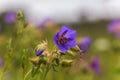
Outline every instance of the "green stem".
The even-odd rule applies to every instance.
[[[23,68],[23,80],[25,76],[25,72]]]
[[[0,80],[2,80],[2,78],[3,74],[2,76],[3,71],[0,71]]]
[[[26,74],[24,78],[24,80],[26,80],[27,76],[29,75],[32,70],[31,68]]]
[[[48,72],[50,70],[50,66],[51,65],[47,64],[45,69],[43,73],[42,80],[45,80]]]

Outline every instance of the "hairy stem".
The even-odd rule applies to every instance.
[[[48,64],[47,63],[45,69],[43,73],[42,80],[45,80],[48,72],[49,72],[50,68],[50,65]]]
[[[24,77],[24,80],[26,80],[27,76],[31,73],[32,69],[30,69],[26,74]]]

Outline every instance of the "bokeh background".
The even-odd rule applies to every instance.
[[[22,80],[21,75],[22,77],[22,70],[20,66],[21,64],[21,60],[19,59],[23,50],[24,49],[28,49],[29,57],[34,56],[33,50],[34,50],[35,45],[39,43],[42,40],[46,39],[51,42],[49,43],[50,47],[54,45],[52,39],[55,32],[63,25],[65,25],[77,31],[77,39],[78,45],[83,37],[89,37],[91,40],[90,44],[87,50],[84,55],[85,61],[81,62],[82,61],[77,61],[77,63],[70,67],[62,68],[57,72],[51,71],[48,73],[47,80],[120,80],[120,38],[115,36],[115,34],[112,34],[108,29],[109,24],[115,20],[118,20],[118,23],[120,23],[119,19],[120,17],[120,0],[43,0],[0,0],[0,70],[2,75],[2,69],[5,68],[5,65],[10,66],[6,68],[9,70],[3,73],[3,80]],[[21,26],[22,24],[18,24],[16,14],[20,9],[23,13],[25,19],[28,23],[27,29],[25,30],[23,34],[18,37],[16,35],[16,28]],[[12,59],[9,64],[9,60],[6,55],[7,54],[12,51],[13,49],[14,55],[14,59]],[[8,44],[11,39],[12,37],[12,48],[9,50],[7,50]],[[120,33],[120,28],[117,28],[115,32],[112,33],[116,32]],[[89,67],[88,64],[92,65],[95,65],[95,67],[93,66],[93,68]],[[27,65],[31,65],[29,61],[25,64]],[[96,72],[96,66],[97,67],[97,71],[99,72]],[[120,24],[116,25],[120,27]],[[28,68],[26,68],[27,72]]]

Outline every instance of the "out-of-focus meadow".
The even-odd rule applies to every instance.
[[[81,38],[86,37],[86,36],[91,38],[92,40],[89,48],[85,54],[84,53],[85,62],[78,61],[70,67],[62,68],[57,72],[52,71],[52,70],[48,73],[47,80],[119,80],[120,78],[120,65],[119,60],[120,54],[120,43],[118,39],[117,39],[112,35],[107,32],[107,26],[110,21],[98,21],[94,22],[87,22],[67,24],[65,25],[69,26],[74,29],[77,30],[77,42],[79,43]],[[28,24],[27,26],[22,33],[22,34],[17,35],[17,29],[18,27],[20,31],[20,27],[24,25],[20,22],[17,22],[17,20],[13,21],[15,22],[7,23],[5,22],[4,18],[7,13],[3,13],[5,14],[1,14],[0,18],[1,22],[0,31],[0,69],[3,79],[4,80],[22,80],[22,75],[21,60],[20,58],[24,52],[24,50],[27,51],[28,58],[27,62],[24,63],[27,65],[29,65],[25,68],[25,72],[26,71],[30,68],[31,64],[29,60],[30,56],[31,57],[36,55],[33,53],[35,45],[37,44],[41,41],[45,39],[46,40],[48,40],[50,46],[48,47],[50,48],[54,45],[53,42],[53,36],[56,31],[58,31],[58,30],[62,24],[57,24],[52,21],[53,20],[48,20],[38,27],[33,27],[32,25]],[[91,63],[93,59],[95,55],[98,59],[99,68],[99,72],[98,74],[94,72],[94,69],[89,69],[86,67],[86,61],[88,63],[92,64]],[[12,61],[11,59],[7,58],[14,54]],[[6,72],[2,73],[2,69],[6,70],[4,71]]]
[[[1,13],[0,16],[0,76],[1,80],[23,80],[23,76],[27,73],[32,66],[32,63],[30,62],[30,58],[35,56],[35,54],[34,50],[37,44],[38,44],[43,40],[47,40],[48,42],[48,47],[51,51],[52,50],[54,45],[53,38],[54,34],[60,29],[62,25],[68,26],[68,27],[77,31],[77,39],[76,37],[77,44],[81,44],[80,43],[84,37],[87,37],[91,39],[90,43],[87,49],[83,55],[83,60],[77,59],[75,61],[71,66],[63,67],[65,68],[60,67],[57,72],[50,70],[47,75],[46,80],[120,80],[120,40],[119,36],[115,36],[115,32],[111,33],[108,29],[109,24],[113,21],[109,19],[93,21],[88,21],[84,20],[84,15],[83,17],[83,21],[68,23],[65,22],[57,23],[53,20],[48,18],[43,21],[42,24],[36,26],[26,20],[26,18],[25,14],[23,20],[18,20],[18,18],[17,11],[6,11],[8,12]],[[24,56],[23,57],[24,52],[26,59],[22,59]],[[118,31],[116,32],[120,33],[120,27]],[[27,23],[27,25],[24,21],[25,19]],[[23,66],[22,64],[26,64]],[[24,71],[22,68],[24,67]],[[117,25],[120,26],[120,24]]]

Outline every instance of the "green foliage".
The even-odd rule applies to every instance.
[[[13,26],[12,28],[8,27],[4,28],[5,33],[0,34],[0,54],[3,58],[4,63],[2,68],[0,68],[0,76],[1,80],[10,80],[8,79],[17,80],[41,80],[46,78],[46,80],[119,80],[120,78],[119,73],[120,75],[120,43],[119,39],[116,39],[106,32],[106,27],[105,27],[108,22],[103,22],[105,21],[100,22],[92,23],[72,24],[73,28],[77,30],[77,36],[80,37],[86,36],[90,36],[93,38],[93,42],[88,52],[84,54],[84,59],[88,62],[81,61],[80,58],[80,52],[82,51],[77,48],[79,47],[72,48],[67,51],[69,52],[63,53],[59,51],[59,50],[55,48],[52,41],[53,35],[57,30],[52,28],[51,30],[46,30],[46,32],[43,31],[43,32],[35,28],[34,27],[30,28],[22,12],[18,10],[17,15],[17,19],[16,24],[12,25]],[[94,74],[94,72],[84,65],[91,63],[91,58],[95,55],[99,56],[100,62],[100,75],[98,75]],[[104,50],[105,51],[100,51],[97,46],[94,45],[94,42],[100,38],[104,38],[111,42],[110,43],[108,49]],[[39,56],[35,56],[35,50],[38,49],[42,50],[41,49],[45,50],[43,54]],[[42,41],[47,39],[47,48],[46,45]],[[5,39],[2,38],[1,35],[5,37]],[[79,41],[79,37],[78,39],[78,43]],[[104,44],[103,47],[105,46]]]

